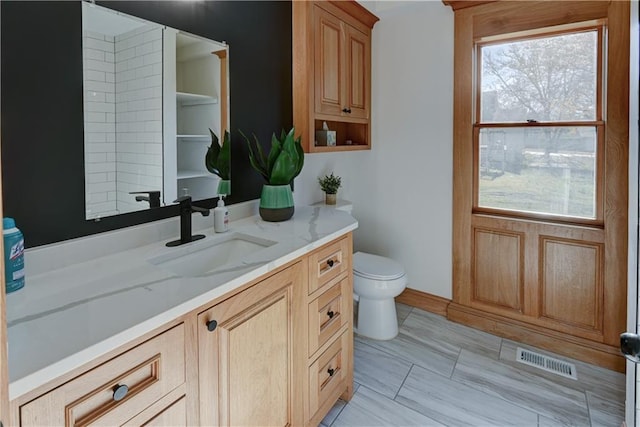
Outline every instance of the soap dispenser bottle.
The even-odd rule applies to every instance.
[[[214,217],[214,231],[218,233],[222,233],[228,231],[229,223],[229,219],[228,210],[224,203],[223,199],[224,195],[220,195],[219,199],[217,203],[217,207],[213,209]]]

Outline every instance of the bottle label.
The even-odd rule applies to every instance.
[[[20,232],[12,235],[5,235],[4,244],[5,242],[5,288],[7,293],[17,290],[23,287],[25,282],[24,253],[24,240]]]
[[[16,260],[23,255],[24,251],[24,240],[22,239],[15,244],[10,248],[10,252],[9,259],[10,261],[14,261]]]

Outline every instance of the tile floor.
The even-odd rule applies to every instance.
[[[516,347],[532,348],[518,343],[450,322],[443,317],[398,303],[399,336],[389,341],[378,341],[356,336],[354,341],[355,353],[355,394],[349,403],[339,401],[322,422],[322,426],[520,426],[605,426],[620,427],[624,417],[625,378],[622,374],[577,361],[566,359],[538,349],[533,350],[576,363],[578,380],[569,379],[515,362]]]

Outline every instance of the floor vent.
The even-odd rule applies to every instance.
[[[577,380],[577,374],[575,365],[561,360],[528,350],[517,347],[517,352],[516,361],[550,372],[572,379]]]

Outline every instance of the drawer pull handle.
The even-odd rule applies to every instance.
[[[330,368],[327,371],[327,372],[331,378],[334,375],[335,371],[334,369]]]
[[[327,259],[327,264],[329,267],[329,268],[333,267],[335,262],[334,261],[334,260],[329,259],[328,261]]]
[[[211,320],[206,323],[206,324],[208,331],[212,332],[213,331],[217,328],[217,321],[215,320]]]
[[[349,108],[343,108],[342,112],[347,113],[351,113],[351,109]]]
[[[116,385],[114,389],[113,396],[113,400],[117,402],[118,401],[122,400],[127,394],[129,389],[127,385],[121,384],[123,385]]]
[[[335,314],[334,312],[330,310],[330,311],[327,312],[327,317],[328,315],[329,319],[332,319],[333,318]]]

